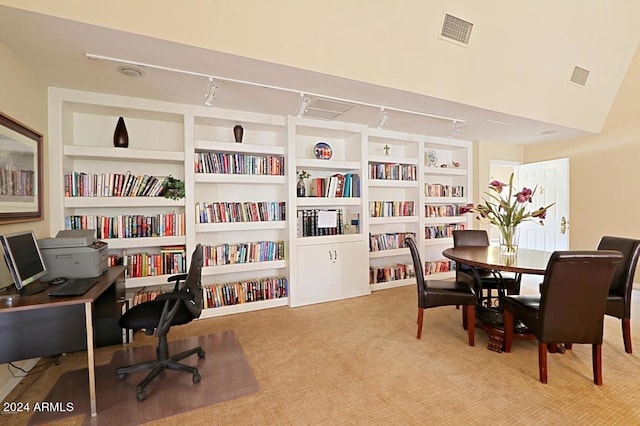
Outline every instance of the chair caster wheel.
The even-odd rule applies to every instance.
[[[201,351],[197,353],[198,358],[203,359],[205,356],[205,352],[203,351]]]
[[[117,379],[119,380],[123,380],[125,377],[126,379],[127,373],[119,373],[121,374],[117,374]]]
[[[142,401],[146,399],[146,392],[143,390],[136,392],[137,399],[138,401]]]
[[[195,374],[194,374],[192,379],[194,384],[197,383],[199,383],[201,379],[201,376],[197,373]]]

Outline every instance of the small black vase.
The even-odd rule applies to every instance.
[[[242,143],[243,135],[243,127],[240,125],[235,125],[233,129],[235,141],[237,143]]]
[[[114,133],[113,143],[114,147],[123,148],[127,148],[129,143],[128,133],[125,124],[123,117],[119,117]]]

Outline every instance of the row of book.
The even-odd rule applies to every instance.
[[[369,234],[369,251],[372,252],[387,250],[405,248],[405,240],[407,236],[412,236],[415,238],[416,234],[412,232],[402,232],[398,233],[393,233]]]
[[[370,217],[387,217],[410,216],[415,216],[415,205],[414,201],[369,201],[369,209]]]
[[[207,152],[197,152],[195,155],[195,173],[235,174],[260,175],[284,175],[285,167],[285,160],[283,156],[260,156],[237,153]]]
[[[0,196],[4,196],[31,197],[35,195],[34,175],[34,171],[30,170],[25,170],[17,169],[9,165],[7,165],[0,170]]]
[[[427,239],[448,238],[452,237],[454,230],[461,230],[465,229],[465,223],[459,223],[457,224],[453,224],[433,226],[429,226],[425,227],[425,238]]]
[[[185,235],[185,214],[178,212],[170,212],[168,213],[160,213],[152,216],[136,215],[120,215],[112,216],[90,215],[73,215],[65,217],[65,229],[96,229],[96,239],[155,237],[176,236]]]
[[[160,177],[148,175],[134,175],[129,172],[125,173],[87,173],[79,171],[73,171],[64,176],[65,197],[153,197],[162,195],[167,177]]]
[[[459,205],[452,204],[446,205],[433,205],[425,204],[425,217],[450,217],[457,216],[461,215],[460,211],[463,206]]]
[[[297,211],[297,237],[336,235],[340,235],[344,234],[344,222],[343,211],[340,209],[308,209]]]
[[[171,246],[169,247],[161,247],[160,253],[149,253],[145,252],[128,254],[124,250],[121,264],[127,266],[127,278],[133,278],[164,275],[172,275],[186,272],[186,258],[185,246]]]
[[[368,166],[368,175],[370,179],[392,180],[407,181],[417,181],[417,169],[416,165],[399,164],[379,163],[372,162]]]
[[[455,262],[447,259],[443,259],[441,260],[434,260],[425,262],[425,275],[427,275],[452,271],[455,269]]]
[[[247,303],[264,300],[269,300],[286,297],[288,296],[288,281],[286,277],[267,277],[265,278],[253,279],[217,284],[203,286],[204,296],[204,308],[212,308]]]
[[[267,277],[263,278],[253,279],[218,284],[206,285],[202,286],[203,296],[203,308],[212,308],[247,303],[264,300],[269,300],[286,297],[288,296],[288,281],[286,277]],[[156,289],[143,289],[138,291],[133,295],[131,305],[134,306],[141,303],[154,300],[159,295],[171,291],[167,288],[158,288]]]
[[[277,221],[284,221],[286,214],[285,202],[268,202],[214,202],[210,203],[204,202],[200,202],[196,203],[196,213],[200,223],[223,223],[246,222]]]
[[[245,263],[284,260],[286,255],[286,245],[284,241],[255,241],[253,242],[247,242],[232,244],[228,243],[212,246],[203,246],[204,266],[214,266]]]
[[[385,267],[377,267],[371,266],[369,269],[369,284],[383,283],[388,282],[401,280],[409,278],[415,277],[415,271],[412,263],[397,263],[397,264]]]
[[[464,197],[464,186],[460,185],[433,184],[432,184],[425,184],[425,196],[432,197]]]
[[[346,174],[335,174],[331,176],[323,178],[321,177],[309,179],[309,197],[360,197],[360,175],[348,173]]]

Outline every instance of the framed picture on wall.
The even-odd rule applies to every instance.
[[[0,112],[0,224],[42,220],[42,135],[35,131],[21,124]]]

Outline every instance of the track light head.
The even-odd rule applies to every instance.
[[[458,121],[457,120],[453,120],[452,124],[452,128],[449,135],[449,138],[453,138],[457,136],[460,132],[463,129],[458,125]]]
[[[378,128],[381,129],[385,126],[388,120],[389,116],[387,112],[386,112],[384,108],[382,108],[381,107],[380,112],[378,119]]]
[[[217,92],[218,87],[216,85],[213,77],[209,77],[206,90],[204,104],[209,107],[213,106],[213,102]]]
[[[297,113],[297,117],[303,117],[305,112],[307,108],[311,102],[311,98],[307,96],[304,95],[304,93],[300,93],[299,104],[299,108]]]

